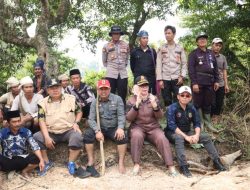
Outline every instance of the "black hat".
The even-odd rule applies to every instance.
[[[149,83],[146,77],[142,75],[138,77],[135,79],[135,84],[137,84],[139,86],[146,84],[150,84]]]
[[[14,110],[16,111],[8,111],[6,114],[6,119],[9,120],[12,118],[15,118],[20,117],[20,113],[19,110]]]
[[[56,79],[50,79],[47,84],[47,87],[58,86],[60,86],[61,85],[59,81]]]
[[[197,43],[198,39],[202,38],[206,38],[207,40],[208,36],[206,33],[203,32],[201,33],[198,35],[197,34],[196,41]]]
[[[109,36],[112,36],[113,33],[120,33],[120,35],[124,35],[124,32],[122,31],[120,26],[115,25],[111,27],[111,31],[109,32]]]
[[[70,70],[70,74],[69,72],[70,76],[78,74],[79,75],[81,75],[79,69],[74,69]]]

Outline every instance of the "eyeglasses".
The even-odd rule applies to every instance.
[[[187,94],[186,95],[184,94],[179,95],[183,98],[190,98],[192,96]]]

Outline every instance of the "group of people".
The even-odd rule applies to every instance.
[[[27,176],[35,167],[39,166],[38,175],[43,176],[53,166],[53,162],[48,158],[47,149],[55,150],[55,145],[61,142],[68,142],[69,154],[67,167],[70,174],[83,178],[90,176],[99,177],[100,175],[95,168],[94,147],[95,140],[99,141],[109,138],[117,144],[119,160],[118,167],[120,173],[126,173],[124,161],[129,141],[131,146],[131,154],[134,165],[132,174],[137,175],[141,168],[141,157],[144,140],[148,141],[154,145],[164,161],[170,175],[177,175],[169,142],[174,144],[178,163],[181,172],[187,177],[193,176],[188,168],[184,148],[185,143],[195,144],[202,143],[212,159],[217,170],[225,172],[225,168],[219,159],[219,155],[210,137],[205,133],[200,133],[206,129],[214,132],[218,131],[212,126],[211,115],[216,119],[221,112],[224,94],[229,91],[227,77],[227,63],[225,57],[220,53],[223,43],[220,38],[215,38],[212,43],[212,50],[207,49],[207,34],[199,34],[196,39],[197,49],[191,52],[187,60],[184,49],[174,41],[176,30],[174,26],[166,26],[164,31],[167,42],[161,46],[157,52],[152,48],[148,46],[148,32],[143,30],[138,33],[139,46],[131,51],[127,43],[119,39],[124,34],[119,26],[113,26],[110,32],[111,40],[103,48],[102,59],[107,71],[106,78],[97,82],[97,99],[91,87],[81,81],[81,72],[77,69],[70,70],[69,75],[63,74],[55,78],[50,79],[46,74],[43,60],[37,60],[34,66],[34,78],[24,77],[19,81],[13,77],[9,78],[6,82],[10,92],[4,95],[0,99],[1,108],[0,117],[3,123],[3,127],[0,131],[0,142],[2,146],[2,154],[0,154],[0,171],[21,170],[23,175]],[[131,69],[134,76],[134,93],[126,102],[128,80],[127,67],[129,60]],[[78,157],[84,145],[88,156],[87,166],[76,166],[75,162]],[[160,91],[166,107],[166,115],[167,125],[164,132],[161,128],[159,120],[165,116],[159,101]],[[87,128],[82,132],[79,125],[83,117],[87,122]],[[191,81],[191,88],[183,85],[188,75]],[[125,131],[126,119],[130,124],[129,131]],[[34,154],[29,153],[28,144],[32,147]],[[100,120],[100,126],[97,125],[97,115]]]

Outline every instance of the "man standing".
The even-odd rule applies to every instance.
[[[6,112],[10,110],[15,97],[19,94],[20,91],[19,86],[20,83],[19,82],[15,77],[10,77],[6,82],[7,86],[7,89],[11,90],[9,92],[5,94],[0,97],[0,121],[3,121],[3,126],[5,127],[7,126],[7,122],[4,117]]]
[[[207,128],[213,132],[219,132],[212,126],[211,119],[211,107],[214,95],[214,91],[217,91],[219,87],[219,76],[217,64],[215,56],[212,50],[207,49],[207,40],[208,36],[203,33],[196,36],[196,42],[198,47],[189,54],[188,67],[193,93],[194,99],[193,97],[194,104],[196,108],[199,112],[201,120],[204,120],[204,128]]]
[[[89,114],[90,106],[93,101],[95,98],[95,96],[93,92],[92,93],[92,88],[85,83],[81,82],[81,75],[79,69],[73,69],[71,70],[70,71],[70,75],[71,83],[72,85],[67,87],[66,90],[66,92],[75,96],[78,104],[81,108],[83,113],[83,117],[86,118],[88,118]]]
[[[214,163],[215,168],[220,171],[226,171],[225,167],[223,166],[220,160],[219,155],[210,137],[206,134],[201,132],[201,128],[199,114],[194,106],[189,104],[192,99],[192,94],[191,89],[187,86],[183,86],[179,88],[178,101],[169,106],[168,112],[166,116],[167,118],[167,126],[165,129],[165,133],[168,139],[175,144],[175,147],[177,159],[179,165],[182,173],[187,177],[192,177],[192,175],[189,171],[184,149],[184,142],[189,142],[187,143],[193,144],[202,143],[210,156]],[[193,124],[194,132],[191,129],[191,124]]]
[[[125,169],[124,162],[128,139],[125,133],[124,134],[125,120],[124,105],[121,97],[111,93],[110,84],[108,80],[103,79],[98,81],[97,88],[97,92],[100,97],[92,102],[90,111],[89,120],[89,128],[85,131],[84,138],[85,147],[88,155],[87,171],[90,172],[93,177],[98,177],[101,175],[95,170],[94,166],[94,144],[96,138],[99,141],[105,138],[109,138],[117,144],[118,153],[119,157],[119,173],[125,173]],[[97,113],[96,106],[98,100],[99,107],[100,123],[101,130],[97,128],[96,116],[97,118],[96,111]]]
[[[130,65],[134,78],[134,82],[137,77],[138,77],[142,75],[146,77],[148,77],[147,78],[149,82],[149,92],[153,94],[154,95],[156,95],[156,75],[155,71],[156,65],[156,51],[148,46],[148,32],[144,30],[141,30],[137,35],[139,39],[140,46],[132,50],[130,57]]]
[[[216,123],[217,123],[219,115],[221,114],[223,104],[225,93],[228,93],[229,91],[228,81],[227,76],[227,71],[228,67],[226,57],[220,53],[221,50],[223,46],[223,42],[221,38],[214,38],[212,42],[212,51],[214,52],[216,59],[218,67],[219,73],[219,88],[215,93],[215,98],[213,102],[212,109],[212,113],[211,113],[213,121]]]
[[[0,171],[8,172],[13,170],[20,171],[24,177],[28,177],[32,170],[39,166],[41,172],[44,168],[44,161],[41,154],[40,149],[36,141],[33,139],[31,131],[26,128],[21,128],[21,119],[19,111],[8,111],[6,114],[6,118],[10,127],[0,130],[0,143],[2,150],[2,154],[0,154]],[[35,154],[29,153],[29,148],[30,146]]]
[[[49,81],[49,78],[44,71],[44,61],[40,59],[37,59],[37,60],[34,65],[34,73],[35,77],[33,79],[34,87],[34,91],[35,93],[43,95],[44,98],[47,94],[46,90],[48,79]]]
[[[129,54],[129,47],[127,43],[121,40],[120,39],[121,35],[125,35],[124,34],[119,26],[112,26],[109,35],[113,39],[105,45],[104,44],[102,55],[103,66],[107,68],[106,78],[109,80],[111,87],[111,93],[116,93],[116,90],[118,94],[122,99],[125,106],[125,101],[127,93],[128,78],[127,69],[126,69],[128,62]]]
[[[34,136],[34,138],[38,143],[41,148],[42,155],[45,162],[46,163],[44,172],[39,175],[44,175],[48,169],[52,166],[52,162],[49,161],[46,148],[54,150],[56,144],[62,142],[68,142],[69,152],[68,170],[72,176],[75,172],[76,167],[75,162],[78,156],[83,145],[81,131],[79,127],[79,123],[81,119],[82,115],[81,108],[77,105],[75,96],[67,94],[62,94],[60,83],[56,79],[52,79],[52,80],[48,82],[48,90],[49,96],[40,101],[38,105],[39,109],[39,123],[41,131],[37,132]]]
[[[23,90],[15,98],[12,105],[11,110],[19,110],[21,114],[21,119],[22,125],[29,129],[30,129],[33,134],[39,130],[38,120],[37,115],[38,117],[38,109],[37,105],[40,100],[43,99],[43,95],[34,93],[33,80],[28,76],[23,78],[20,81],[20,88]]]
[[[160,87],[162,90],[162,94],[165,104],[165,106],[168,106],[174,102],[176,102],[177,98],[176,98],[178,91],[179,87],[183,85],[184,79],[186,77],[187,69],[187,62],[186,55],[184,50],[179,44],[175,43],[174,39],[176,34],[176,28],[172,26],[166,26],[164,30],[165,36],[167,43],[165,44],[158,50],[157,57],[156,77],[159,82]]]

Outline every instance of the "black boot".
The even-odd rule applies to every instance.
[[[181,173],[183,173],[183,175],[189,178],[193,177],[192,176],[191,172],[189,170],[187,165],[182,165],[184,166],[180,166]]]
[[[215,168],[219,171],[226,171],[226,169],[222,163],[221,162],[219,158],[218,158],[213,161],[214,165]]]

